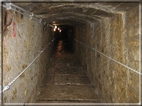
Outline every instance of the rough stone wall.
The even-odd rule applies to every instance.
[[[125,60],[127,59],[127,62],[126,62],[128,66],[140,72],[141,72],[140,67],[140,49],[139,49],[141,45],[140,46],[139,38],[140,40],[139,29],[140,31],[139,24],[140,24],[139,21],[139,12],[138,8],[140,7],[137,7],[133,9],[127,13],[126,14],[126,21],[124,29],[126,29],[126,31],[125,31],[127,36],[125,36],[125,40],[126,40],[124,44],[125,44],[125,47],[127,51],[127,55]],[[127,85],[128,89],[127,90],[129,95],[127,96],[129,96],[128,100],[132,102],[135,101],[135,102],[138,101],[138,98],[140,94],[141,96],[139,88],[140,86],[140,79],[139,81],[140,75],[130,70],[127,72],[127,76],[128,80]]]
[[[1,66],[0,71],[0,85],[2,85],[2,82],[1,84],[2,81],[1,82],[2,77],[2,72],[1,67],[2,69],[1,60],[1,55],[0,57],[0,68]],[[2,45],[1,33],[1,27],[0,29],[0,55],[1,53],[1,45],[2,47],[1,43]],[[0,27],[2,26],[1,23],[2,23],[1,18],[0,19]],[[0,105],[1,103],[1,99],[2,99],[0,94]],[[0,10],[0,17],[2,12],[1,11],[1,7]],[[1,88],[0,86],[0,90],[1,92]],[[0,1],[0,3],[1,3],[1,2]]]
[[[90,48],[88,47],[92,47],[96,49],[100,52],[113,59],[137,71],[141,71],[139,69],[140,58],[139,60],[139,45],[140,47],[139,40],[139,16],[138,7],[136,7],[124,13],[115,14],[111,17],[102,17],[100,21],[92,23],[93,24],[86,24],[86,26],[81,26],[76,28],[76,35],[75,39],[76,39],[86,45],[88,46],[85,46],[76,42],[75,45],[75,50],[83,66],[95,87],[96,88],[95,92],[100,94],[102,96],[103,102],[114,103],[138,103],[139,101],[139,93],[140,95],[139,88],[139,79],[140,75],[137,73],[125,67],[106,57],[101,54]]]
[[[43,24],[39,23],[39,22],[29,18],[30,17],[22,16],[18,13],[12,14],[14,13],[10,11],[9,10],[8,15],[11,16],[13,15],[13,20],[11,24],[4,33],[3,36],[3,84],[4,86],[11,82],[17,75],[21,72],[32,62],[42,49],[44,49],[46,46],[53,38],[50,33],[51,30],[47,27],[43,28]],[[20,77],[11,85],[9,90],[8,90],[3,93],[3,102],[6,103],[24,103],[34,102],[36,98],[37,92],[39,90],[37,90],[40,85],[46,70],[47,70],[50,56],[52,53],[53,44],[51,44],[40,56]]]

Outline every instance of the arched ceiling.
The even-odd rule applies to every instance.
[[[42,2],[30,2],[26,3],[14,3],[17,5],[25,9],[26,10],[31,12],[38,17],[41,18],[46,21],[50,23],[56,22],[58,25],[59,23],[61,24],[76,25],[88,23],[99,21],[101,18],[102,17],[112,17],[113,15],[113,14],[127,11],[132,8],[138,6],[138,3],[76,3],[74,2],[66,3]]]

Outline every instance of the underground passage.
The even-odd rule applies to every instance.
[[[40,1],[35,2],[31,1],[27,2],[8,2],[4,1],[1,3],[2,11],[1,13],[2,17],[1,21],[2,25],[2,44],[1,42],[2,47],[1,51],[2,55],[1,90],[1,103],[4,105],[19,103],[22,105],[28,105],[28,103],[32,103],[36,105],[49,104],[55,103],[54,105],[62,103],[64,104],[93,105],[115,105],[116,103],[119,105],[141,105],[141,47],[141,29],[140,31],[141,23],[141,5],[139,1],[127,2],[123,2],[60,2],[45,2]]]

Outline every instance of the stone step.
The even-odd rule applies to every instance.
[[[51,100],[43,99],[39,99],[34,103],[101,103],[101,99],[96,99],[90,100],[92,99],[86,100],[88,99],[84,100],[86,99],[80,100],[82,99],[78,100]]]
[[[47,73],[47,76],[52,74],[53,75],[58,74],[62,74],[75,75],[86,75],[86,74],[83,69],[82,67],[70,67],[64,68],[66,67],[60,68],[62,67],[56,68],[58,67],[53,67],[48,69],[46,75]],[[45,75],[45,77],[46,77],[46,76]]]
[[[44,78],[42,86],[43,84],[43,86],[46,85],[90,85],[91,83],[87,76],[81,75],[83,76],[79,75],[81,76],[77,75],[73,75],[63,74],[57,74],[55,75],[48,75]]]
[[[55,101],[70,101],[74,102],[78,101],[82,102],[82,101],[86,102],[84,101],[88,102],[86,101],[90,102],[88,101],[93,102],[98,102],[99,100],[99,96],[95,93],[94,88],[92,85],[70,85],[72,86],[66,85],[49,85],[47,86],[43,86],[40,91],[40,94],[38,96],[38,100],[36,101],[49,101],[47,102],[52,101],[52,102]]]
[[[73,85],[77,85],[90,84],[90,79],[89,81],[88,77],[84,76],[70,75],[62,74],[60,75],[55,75],[55,85],[68,85],[66,84]]]
[[[74,67],[70,68],[58,68],[55,72],[55,74],[63,74],[76,75],[86,75],[85,72],[84,72],[82,67]]]

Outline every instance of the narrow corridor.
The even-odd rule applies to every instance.
[[[46,74],[39,92],[38,98],[36,102],[39,103],[60,102],[100,102],[99,99],[98,95],[95,92],[94,87],[91,83],[82,67],[74,53],[68,50],[67,49],[67,44],[65,41],[61,40],[58,43],[56,53],[53,55],[51,64],[49,69]]]
[[[3,105],[13,105],[15,102],[14,106],[20,105],[24,106],[31,105],[42,105],[42,103],[53,105],[54,104],[73,104],[82,104],[85,106],[88,104],[93,105],[108,105],[106,106],[115,105],[133,105],[135,106],[141,104],[142,99],[141,90],[142,86],[141,79],[142,74],[141,67],[142,61],[141,53],[142,49],[141,38],[141,15],[142,11],[141,2],[138,0],[95,0],[57,0],[57,2],[54,0],[31,0],[23,2],[22,0],[18,2],[11,0],[2,0],[1,4],[2,10],[0,14],[2,15],[0,20],[2,25],[1,36],[1,42],[0,51],[1,55],[0,59],[1,65],[0,77],[1,75],[0,98],[0,103]]]

